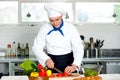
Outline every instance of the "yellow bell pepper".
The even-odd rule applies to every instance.
[[[31,72],[30,75],[30,77],[39,77],[39,73],[37,72]]]
[[[51,76],[52,75],[52,71],[51,70],[47,70],[47,72],[46,70],[47,76]]]

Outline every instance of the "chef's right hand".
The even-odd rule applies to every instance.
[[[49,68],[54,68],[54,63],[52,59],[50,58],[46,60],[46,66]]]

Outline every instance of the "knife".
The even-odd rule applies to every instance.
[[[62,71],[55,67],[53,69],[58,72],[60,73],[64,73]]]

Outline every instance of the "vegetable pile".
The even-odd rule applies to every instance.
[[[44,67],[40,64],[37,65],[37,64],[29,59],[27,59],[19,65],[20,67],[20,68],[24,69],[24,73],[29,76],[32,77],[37,77],[48,76],[52,78],[53,78],[57,76],[57,77],[61,77],[68,76],[68,74],[64,72],[65,73],[59,73],[53,74],[51,70],[46,67]]]
[[[52,71],[48,69],[46,68],[48,67],[44,67],[40,64],[37,65],[37,64],[29,59],[27,59],[19,65],[20,67],[20,68],[24,69],[24,73],[29,76],[32,77],[46,76],[51,76],[52,75]]]

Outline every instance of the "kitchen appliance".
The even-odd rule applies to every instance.
[[[120,74],[120,62],[107,62],[106,65],[106,73],[109,74],[113,74],[117,73]]]
[[[112,60],[113,59],[117,59],[115,60],[120,59],[120,49],[104,49],[102,50],[101,51],[101,58],[108,59]],[[106,73],[108,74],[111,73],[109,74],[116,73],[120,73],[120,62],[116,61],[108,61],[110,62],[106,62]]]

